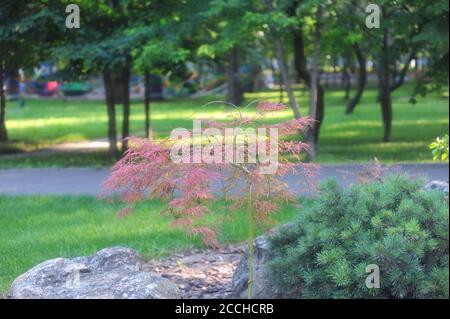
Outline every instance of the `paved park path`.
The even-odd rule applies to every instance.
[[[38,169],[12,169],[0,170],[0,194],[19,195],[99,195],[102,184],[108,176],[109,169],[69,168],[40,168]],[[442,180],[447,181],[449,178],[449,168],[448,164],[429,163],[425,164],[399,164],[388,167],[388,171],[403,172],[407,172],[414,175],[422,175],[429,180]],[[346,165],[324,165],[320,166],[319,181],[331,177],[336,177],[340,184],[345,185],[357,181],[358,174],[367,170],[367,165],[350,164]],[[297,184],[299,180],[298,176],[287,176],[286,180],[291,188],[299,193],[305,193],[301,186]]]

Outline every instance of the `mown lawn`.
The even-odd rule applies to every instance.
[[[200,239],[186,236],[183,231],[170,226],[171,217],[160,213],[164,205],[157,201],[139,204],[133,214],[121,219],[116,218],[116,213],[119,208],[119,204],[109,204],[93,197],[55,196],[15,197],[0,196],[0,295],[6,293],[13,279],[35,265],[45,260],[61,256],[70,257],[91,254],[100,249],[116,245],[123,245],[136,249],[146,258],[163,256],[175,251],[194,247],[204,247]],[[234,211],[231,216],[224,211],[224,203],[220,201],[214,209],[209,222],[220,226],[219,238],[221,243],[241,242],[245,240],[247,235],[247,214],[243,211]],[[287,222],[293,219],[300,209],[296,206],[283,207],[273,218],[273,224]],[[307,200],[303,205],[309,205]]]
[[[408,102],[412,87],[408,85],[395,92],[393,99],[394,108],[393,139],[392,143],[381,143],[382,129],[380,109],[376,101],[376,89],[370,89],[366,91],[362,100],[352,115],[344,115],[345,101],[341,90],[327,90],[326,95],[326,112],[321,134],[318,161],[341,163],[371,161],[375,157],[384,162],[422,162],[431,160],[428,144],[437,137],[448,132],[449,117],[448,94],[434,94],[418,99],[418,104],[412,105]],[[30,100],[23,110],[14,102],[9,103],[7,125],[12,143],[0,146],[0,153],[17,150],[31,150],[58,143],[102,138],[106,136],[107,120],[104,102],[96,101]],[[179,127],[191,128],[193,119],[207,119],[226,120],[229,114],[223,104],[205,104],[209,102],[224,100],[220,95],[202,98],[161,101],[152,104],[152,122],[156,138],[167,137],[172,129]],[[0,168],[47,166],[108,166],[112,161],[107,159],[105,154],[72,154],[69,159],[64,155],[56,155],[35,159],[24,158],[0,160]],[[131,121],[131,130],[133,135],[143,136],[144,125],[143,103],[135,100],[132,104]],[[279,92],[273,91],[246,94],[246,102],[262,99],[278,101]],[[297,93],[303,113],[307,113],[308,103],[308,93],[298,89]],[[269,121],[275,122],[292,118],[291,110],[275,113]],[[120,133],[122,109],[118,106],[118,130]],[[249,113],[254,113],[254,107],[249,107]],[[284,102],[288,102],[285,95]]]

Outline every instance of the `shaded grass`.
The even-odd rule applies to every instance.
[[[380,107],[376,101],[377,91],[373,89],[366,90],[360,103],[351,115],[345,115],[345,105],[344,92],[337,90],[326,91],[325,100],[325,115],[320,134],[319,148],[317,162],[332,163],[367,162],[377,157],[380,161],[388,163],[399,162],[430,162],[432,158],[428,146],[437,136],[441,136],[448,132],[449,118],[448,95],[442,94],[431,94],[424,98],[418,98],[417,104],[408,103],[412,89],[412,85],[406,85],[393,93],[393,110],[394,116],[392,134],[392,142],[388,143],[382,142],[383,131]],[[309,100],[307,93],[297,94],[302,110],[306,114]],[[247,97],[256,98],[267,96],[268,92],[248,94]],[[278,95],[272,93],[273,101],[278,101]],[[287,103],[286,96],[283,101]]]
[[[0,169],[19,168],[37,168],[60,167],[84,167],[99,168],[110,167],[116,162],[119,157],[113,158],[107,152],[98,151],[94,152],[89,152],[73,153],[75,152],[62,153],[34,156],[26,156],[14,157],[8,156],[4,158],[0,159]]]
[[[381,142],[383,133],[380,108],[376,100],[377,91],[373,88],[366,91],[360,104],[351,115],[344,115],[345,105],[344,93],[339,90],[327,90],[326,95],[325,119],[322,126],[318,158],[319,162],[335,162],[342,163],[371,161],[375,157],[384,162],[416,162],[431,161],[431,156],[427,145],[437,137],[447,133],[449,120],[448,95],[433,94],[419,100],[414,106],[407,101],[413,87],[406,85],[394,93],[393,98],[394,114],[392,142],[388,143]],[[105,106],[103,101],[30,100],[23,110],[14,102],[9,103],[7,125],[12,143],[0,145],[0,153],[22,150],[28,151],[63,142],[80,141],[106,137],[107,121]],[[203,98],[152,102],[152,122],[155,138],[165,138],[176,127],[192,128],[192,119],[204,119],[227,120],[231,110],[223,104],[206,104],[210,102],[224,100],[222,96],[212,96]],[[90,156],[74,154],[80,158],[70,161],[65,161],[63,156],[54,155],[41,162],[49,166],[108,166],[110,162],[101,160],[99,155]],[[144,117],[142,101],[133,101],[131,108],[131,131],[133,135],[143,136],[144,128]],[[274,91],[266,91],[246,94],[247,103],[258,99],[279,100],[279,93]],[[2,159],[1,167],[28,167],[45,165],[23,159],[12,160]],[[309,103],[307,91],[297,89],[296,93],[303,113],[306,115]],[[266,121],[272,123],[292,118],[292,111],[277,112]],[[120,132],[122,111],[118,106],[118,132]],[[254,106],[247,109],[248,115],[254,114]],[[287,103],[287,98],[285,94],[283,102]]]
[[[172,252],[193,247],[205,247],[199,238],[188,237],[182,230],[171,227],[171,216],[159,215],[164,203],[156,201],[139,204],[133,214],[122,219],[116,218],[116,212],[120,208],[120,204],[108,204],[93,197],[85,196],[48,196],[16,197],[0,196],[0,293],[5,293],[14,278],[40,262],[57,257],[71,257],[91,254],[102,248],[118,245],[126,246],[136,249],[146,258],[165,256]],[[247,233],[246,212],[237,210],[231,215],[225,215],[221,208],[225,203],[219,202],[212,209],[213,213],[209,219],[210,223],[216,224],[221,221],[219,237],[221,243],[239,242],[245,240]],[[274,217],[274,224],[287,222],[295,218],[298,208],[294,206],[284,206]]]

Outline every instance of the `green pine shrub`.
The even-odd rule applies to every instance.
[[[269,264],[270,273],[275,285],[289,292],[289,297],[300,298],[449,298],[449,216],[447,199],[438,191],[423,191],[424,180],[415,180],[406,175],[388,175],[381,181],[376,181],[365,184],[358,184],[346,189],[339,187],[335,181],[328,181],[320,186],[320,193],[314,204],[302,211],[297,221],[275,233],[270,239],[271,249],[275,257]],[[366,266],[370,264],[377,264],[380,270],[380,288],[366,288]]]

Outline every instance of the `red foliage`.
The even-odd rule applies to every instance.
[[[283,158],[279,159],[277,171],[273,174],[262,174],[260,169],[263,163],[220,163],[178,164],[171,161],[170,149],[175,141],[168,140],[157,142],[132,137],[129,142],[129,149],[121,160],[113,166],[111,173],[104,185],[102,196],[120,194],[120,200],[129,206],[118,213],[118,217],[124,217],[129,213],[133,204],[140,201],[159,198],[167,201],[168,205],[165,211],[170,213],[174,218],[172,225],[184,229],[189,235],[201,236],[206,245],[217,246],[217,230],[202,224],[202,219],[209,211],[208,206],[223,195],[234,202],[231,208],[245,207],[248,196],[251,190],[252,207],[256,222],[262,222],[268,218],[270,214],[278,210],[279,204],[293,201],[295,197],[281,177],[287,174],[298,174],[304,176],[307,181],[311,180],[317,167],[311,164],[300,163],[300,154],[309,151],[309,145],[298,141],[279,141],[278,149],[296,159],[295,164]],[[309,118],[301,118],[273,125],[260,127],[278,129],[279,137],[304,132],[312,122]],[[208,121],[205,126],[223,131],[227,126],[240,127],[256,125],[256,119],[240,116],[226,123]],[[258,115],[286,109],[285,105],[263,102],[257,106]],[[248,150],[250,146],[247,141],[245,160],[249,158]],[[222,184],[222,195],[217,191],[217,184]],[[269,143],[264,143],[265,150],[269,150]]]

